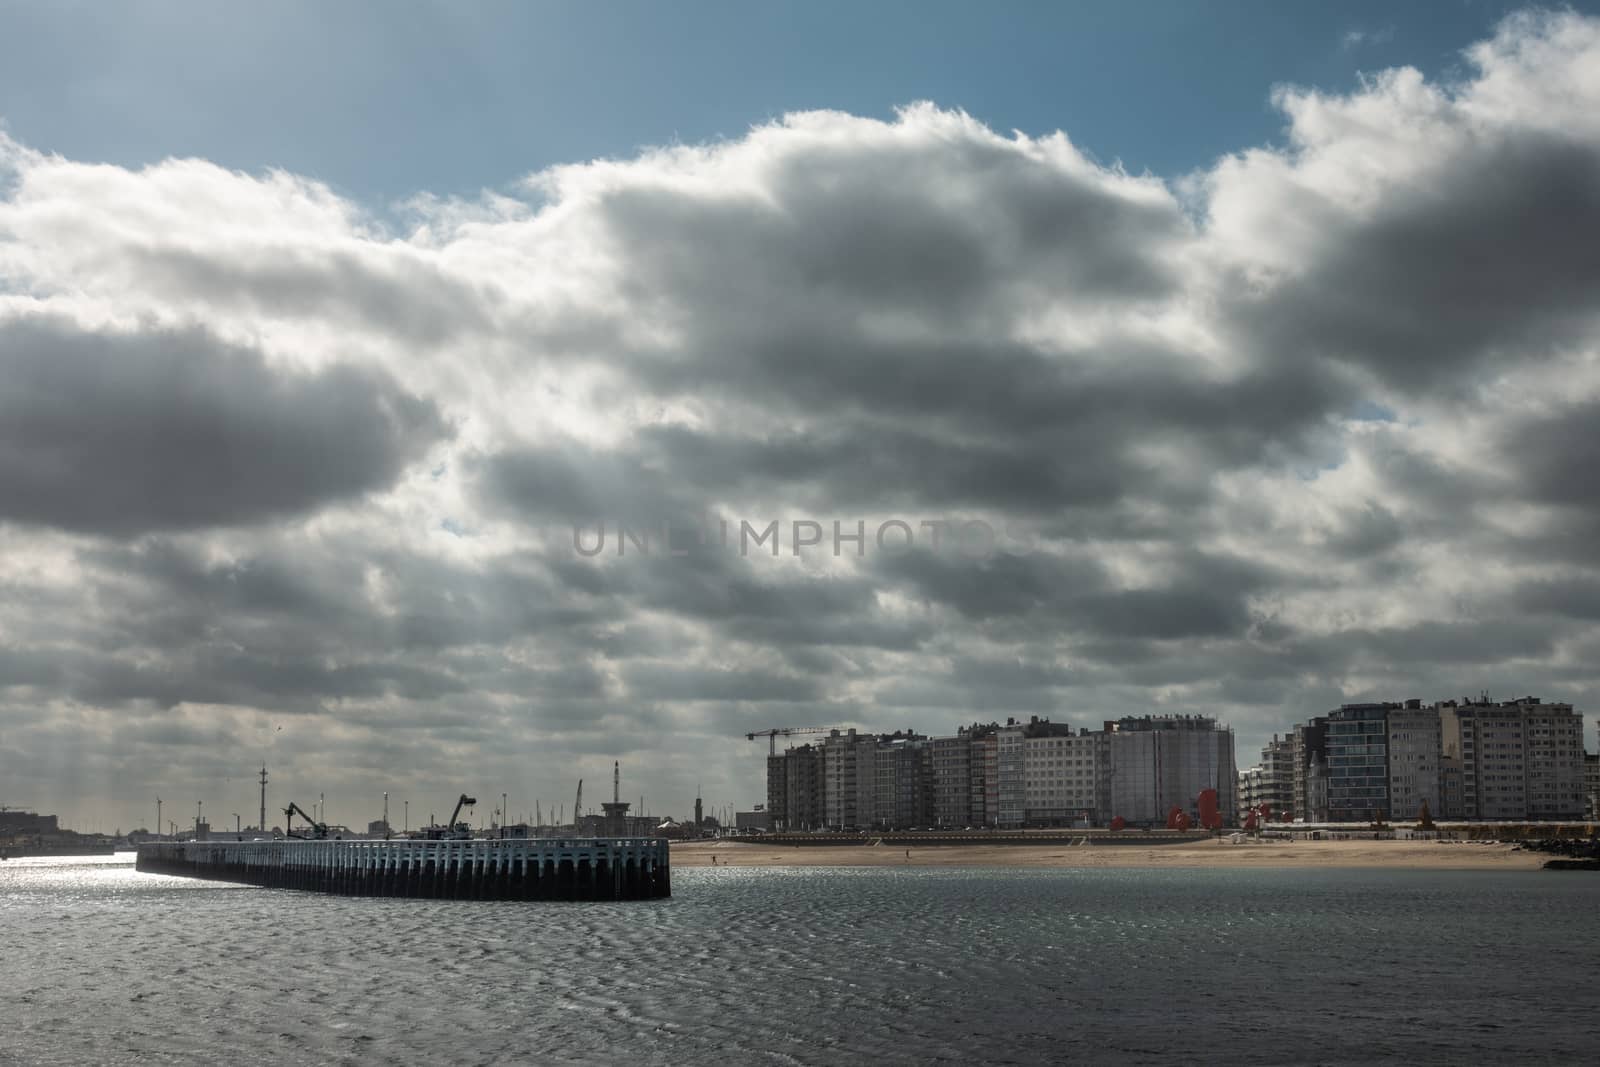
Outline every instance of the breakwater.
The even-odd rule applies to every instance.
[[[670,897],[670,867],[667,841],[654,838],[598,838],[590,839],[507,839],[428,841],[409,840],[229,841],[147,843],[139,846],[135,869],[143,872],[348,895],[488,900],[631,900]]]

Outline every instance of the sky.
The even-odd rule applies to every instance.
[[[1597,288],[1600,277],[1600,17],[1495,4],[957,6],[953,4],[0,6],[0,805],[55,811],[77,829],[126,829],[194,808],[253,822],[256,767],[270,766],[272,807],[325,795],[329,820],[358,825],[409,799],[415,824],[465,790],[520,815],[604,793],[619,759],[625,797],[660,815],[762,802],[766,727],[847,725],[947,734],[963,723],[1036,715],[1087,726],[1132,713],[1209,713],[1234,727],[1242,767],[1272,734],[1348,700],[1531,695],[1593,707],[1600,688]]]

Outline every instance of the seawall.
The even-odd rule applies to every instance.
[[[135,869],[143,872],[348,895],[410,897],[435,899],[613,901],[670,897],[670,867],[667,841],[654,838],[596,838],[592,839],[505,839],[440,841],[378,840],[158,842],[139,845]]]

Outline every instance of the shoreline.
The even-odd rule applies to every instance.
[[[835,846],[779,846],[723,840],[672,843],[671,860],[674,867],[882,867],[1127,868],[1378,868],[1432,870],[1540,870],[1550,856],[1499,843],[1387,841],[1306,841],[1232,844],[1223,838],[1156,846],[1043,844],[1038,846],[996,845],[909,846],[901,844]]]

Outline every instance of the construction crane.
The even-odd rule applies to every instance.
[[[285,837],[303,837],[292,832],[292,819],[297,814],[307,823],[313,839],[325,839],[328,835],[328,827],[323,823],[316,821],[292,800],[283,811],[285,816]]]
[[[475,806],[477,800],[463,792],[459,797],[448,823],[443,827],[429,827],[426,835],[430,839],[455,839],[462,840],[471,838],[471,826],[467,823],[457,821],[462,808],[466,806]]]
[[[574,821],[573,826],[575,833],[579,825],[579,816],[581,812],[581,806],[583,787],[583,780],[580,778],[578,782],[574,807]]]
[[[746,733],[747,740],[752,741],[759,737],[767,737],[769,741],[769,756],[776,756],[776,738],[781,735],[786,737],[796,735],[824,734],[846,727],[793,727],[789,728],[776,728]]]

